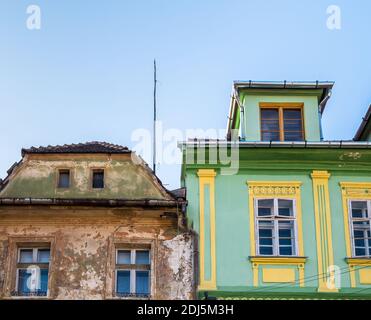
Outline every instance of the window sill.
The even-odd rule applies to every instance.
[[[11,300],[49,300],[53,299],[49,296],[10,296],[4,299]]]
[[[306,257],[301,257],[291,256],[293,257],[279,256],[253,256],[249,258],[252,264],[262,264],[283,265],[300,265],[305,264],[308,258]]]
[[[345,259],[347,263],[347,264],[352,265],[367,265],[371,266],[371,257],[349,257]]]
[[[112,298],[114,300],[151,300],[151,295],[143,295],[129,294],[120,296],[115,294]]]

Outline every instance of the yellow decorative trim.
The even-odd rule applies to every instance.
[[[318,274],[321,275],[318,280],[319,282],[318,292],[338,292],[333,283],[331,288],[328,287],[328,281],[333,281],[334,277],[328,272],[330,266],[334,265],[334,261],[332,248],[332,240],[331,217],[330,203],[328,181],[331,175],[326,171],[315,171],[311,174],[313,186],[314,202],[315,215],[316,235],[318,262]]]
[[[198,290],[216,290],[216,246],[215,223],[215,181],[216,171],[209,169],[202,169],[198,170],[199,182],[200,210],[200,281],[199,285]],[[210,192],[209,196],[210,210],[210,255],[211,259],[210,263],[211,269],[211,275],[210,280],[205,280],[205,222],[205,199],[205,186],[209,184]]]
[[[367,200],[371,199],[371,183],[349,182],[340,182],[339,184],[341,188],[343,209],[344,227],[346,247],[346,252],[348,257],[352,257],[353,255],[352,249],[350,229],[349,218],[349,200]],[[370,265],[371,267],[371,259],[349,258],[347,260],[349,267],[349,271],[350,275],[351,287],[353,288],[357,287],[356,278],[356,270],[357,266]]]
[[[254,204],[255,199],[273,198],[281,197],[287,199],[294,199],[296,203],[296,211],[298,246],[298,256],[304,256],[304,249],[301,202],[301,188],[302,182],[298,181],[247,181],[249,197],[249,207],[250,229],[250,255],[256,255],[255,221]],[[296,259],[301,259],[303,258],[259,257],[255,257],[250,259],[253,264],[253,281],[254,286],[258,286],[259,268],[259,264],[279,264],[279,261],[284,261],[286,262],[281,264],[291,265],[289,264],[301,265],[303,268],[299,270],[299,274],[302,279],[304,278],[304,269],[305,258],[299,262],[292,262]],[[300,286],[304,286],[304,282],[300,281]],[[254,268],[255,263],[257,268]]]
[[[328,180],[329,179],[331,175],[326,171],[313,171],[311,175],[312,179],[324,179]]]
[[[257,287],[258,286],[259,274],[259,265],[255,263],[254,262],[252,267],[253,269],[253,283],[254,287]]]
[[[305,264],[307,259],[306,257],[276,257],[278,258],[272,257],[251,257],[250,260],[253,263],[260,265],[296,265]]]
[[[359,275],[360,283],[364,285],[370,285],[371,283],[371,270],[369,269],[361,269],[363,270],[359,270]]]
[[[295,270],[293,269],[280,269],[264,268],[262,274],[262,278],[263,282],[268,283],[295,283]]]
[[[363,266],[371,266],[371,259],[353,258],[347,258],[346,260],[348,264],[352,265]]]
[[[275,266],[296,266],[298,270],[299,274],[299,279],[298,279],[300,287],[304,287],[305,283],[304,282],[304,268],[307,258],[305,257],[251,257],[250,260],[253,266],[253,285],[257,288],[259,281],[259,266],[268,266],[266,265]],[[295,282],[295,269],[272,269],[274,270],[278,270],[282,276],[281,281],[273,281],[276,282]],[[286,276],[292,278],[291,273],[292,271],[294,274],[293,280],[286,281]],[[264,281],[264,271],[268,269],[263,267],[263,282],[272,282],[270,281]],[[285,272],[285,270],[290,270],[290,272]]]
[[[197,175],[200,177],[211,177],[211,178],[216,176],[216,174],[215,170],[211,169],[200,169],[199,171],[198,169]]]

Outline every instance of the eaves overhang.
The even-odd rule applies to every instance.
[[[330,81],[269,81],[254,81],[251,80],[247,81],[234,81],[234,88],[237,92],[242,89],[262,89],[269,90],[282,89],[311,90],[322,89],[323,91],[322,95],[320,99],[321,102],[329,95],[335,83],[336,82]],[[321,104],[320,108],[320,112],[323,113],[326,105],[327,100],[325,100],[325,103]]]

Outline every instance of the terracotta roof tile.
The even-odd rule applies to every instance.
[[[54,153],[129,153],[131,152],[127,147],[119,145],[103,142],[94,141],[92,142],[83,143],[75,144],[70,144],[51,146],[41,147],[43,146],[37,147],[32,147],[28,149],[22,149],[22,157],[26,154],[39,153],[43,154]]]

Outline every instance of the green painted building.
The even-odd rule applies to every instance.
[[[325,141],[322,135],[321,118],[331,94],[334,82],[234,82],[228,120],[226,140],[192,140],[180,144],[183,153],[182,184],[187,188],[188,210],[188,222],[198,236],[198,292],[200,297],[259,299],[264,298],[284,299],[288,298],[331,299],[371,298],[371,152],[369,111],[353,141]]]

